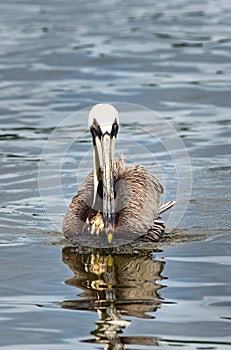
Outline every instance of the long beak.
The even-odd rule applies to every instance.
[[[111,136],[107,133],[105,133],[100,140],[97,136],[95,139],[95,161],[94,192],[94,203],[97,193],[98,181],[101,180],[103,188],[103,214],[104,228],[108,238],[109,243],[112,241],[115,223],[114,192],[114,156],[115,140],[115,136]]]
[[[114,230],[115,219],[114,214],[114,147],[115,139],[111,138],[109,134],[105,134],[102,139],[103,163],[103,214],[104,226],[108,235],[112,235]]]

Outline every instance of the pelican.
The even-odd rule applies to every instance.
[[[111,104],[97,104],[90,110],[88,122],[93,142],[93,158],[94,166],[93,170],[87,177],[72,200],[63,221],[63,233],[66,238],[73,242],[78,242],[78,238],[84,235],[88,240],[88,237],[104,237],[109,244],[116,239],[120,239],[125,242],[133,240],[140,240],[154,242],[159,241],[164,234],[165,230],[165,226],[160,217],[162,213],[173,206],[176,202],[172,201],[164,204],[160,200],[160,196],[163,192],[163,187],[157,178],[148,170],[138,164],[127,167],[123,155],[118,159],[114,159],[115,144],[119,126],[118,112]]]

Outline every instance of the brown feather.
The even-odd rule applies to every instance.
[[[160,196],[163,192],[163,188],[158,179],[152,175],[149,171],[140,165],[134,165],[130,167],[126,167],[124,160],[122,157],[114,161],[115,202],[116,223],[114,236],[125,235],[131,234],[134,239],[138,239],[154,241],[158,241],[164,234],[164,223],[160,220],[160,214],[174,205],[174,201],[166,204],[160,203]],[[96,214],[97,210],[102,211],[102,202],[100,198],[97,202],[98,207],[92,208],[94,188],[94,181],[93,172],[91,172],[86,179],[75,196],[73,198],[64,219],[63,226],[63,232],[66,237],[72,241],[76,241],[78,235],[87,233],[90,225],[85,222],[93,209]]]

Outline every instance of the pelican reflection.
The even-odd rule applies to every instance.
[[[129,317],[148,318],[154,318],[149,314],[154,312],[161,306],[161,297],[159,291],[164,286],[160,283],[164,278],[162,275],[165,263],[161,261],[155,261],[150,253],[115,254],[111,255],[107,254],[89,253],[79,254],[74,247],[64,247],[62,253],[62,257],[63,261],[71,270],[75,275],[64,283],[84,290],[77,296],[81,298],[74,300],[67,300],[62,302],[62,307],[70,309],[94,311],[98,313],[98,320],[95,321],[96,326],[95,330],[91,332],[93,338],[85,340],[87,342],[105,344],[105,349],[123,349],[125,344],[155,345],[156,339],[152,337],[143,336],[139,337],[135,336],[123,336],[121,332],[132,323]]]

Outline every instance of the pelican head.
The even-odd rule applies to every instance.
[[[108,241],[111,242],[113,235],[115,223],[114,202],[114,154],[116,135],[117,137],[119,123],[117,110],[111,104],[97,104],[90,111],[88,123],[92,135],[94,150],[94,188],[93,207],[95,205],[99,183],[102,183],[103,195],[103,206],[102,210],[104,231],[105,231],[108,237]]]

